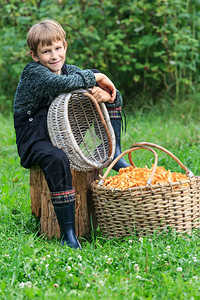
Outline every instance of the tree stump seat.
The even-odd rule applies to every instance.
[[[60,236],[60,228],[58,224],[57,218],[51,201],[49,189],[43,173],[41,169],[37,166],[30,169],[30,186],[31,206],[32,212],[36,217],[40,219],[40,233],[50,238],[54,237],[59,238]],[[96,218],[93,204],[91,188],[91,183],[100,177],[98,176],[103,174],[103,170],[95,170],[91,172],[80,172],[71,170],[72,174],[72,180],[76,195],[75,214],[75,223],[76,233],[78,237],[89,236],[91,231],[92,225],[95,230],[96,228]]]

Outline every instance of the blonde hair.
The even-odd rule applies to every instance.
[[[62,41],[64,46],[65,44],[65,39],[66,35],[64,30],[61,25],[57,22],[53,20],[47,19],[48,20],[44,20],[39,23],[32,26],[29,31],[27,35],[27,43],[29,48],[36,54],[37,54],[37,48],[40,42],[42,46],[46,45],[51,46],[53,41]]]

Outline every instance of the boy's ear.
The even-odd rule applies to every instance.
[[[39,59],[35,53],[33,52],[35,51],[30,50],[29,52],[33,60],[37,62],[39,61]]]

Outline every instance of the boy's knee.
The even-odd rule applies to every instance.
[[[63,168],[63,165],[65,168],[69,168],[70,166],[69,160],[65,153],[60,149],[56,147],[51,144],[42,144],[44,145],[40,145],[40,149],[38,151],[38,147],[35,146],[35,164],[36,164],[40,165],[43,170],[46,169],[54,169],[54,170],[58,169]]]
[[[53,164],[58,165],[56,166],[60,165],[59,166],[64,164],[65,166],[68,165],[69,165],[69,160],[65,153],[60,149],[57,149],[52,155],[51,159]]]

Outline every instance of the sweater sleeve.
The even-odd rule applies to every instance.
[[[65,92],[69,92],[76,89],[80,88],[84,88],[93,87],[96,83],[94,73],[90,70],[82,70],[78,68],[74,68],[74,73],[69,74],[68,76],[64,75],[58,75],[53,73],[47,68],[36,62],[32,62],[27,65],[22,73],[16,92],[14,102],[14,111],[15,113],[24,111],[28,108],[34,107],[34,106],[39,104],[43,99],[49,97],[54,98],[60,94]]]
[[[119,91],[119,90],[116,89],[116,97],[113,103],[111,103],[105,102],[106,107],[110,109],[113,109],[122,107],[123,103],[123,100],[121,95]],[[100,71],[96,69],[90,69],[94,72],[92,73],[100,73]],[[95,84],[98,86],[98,83]]]

